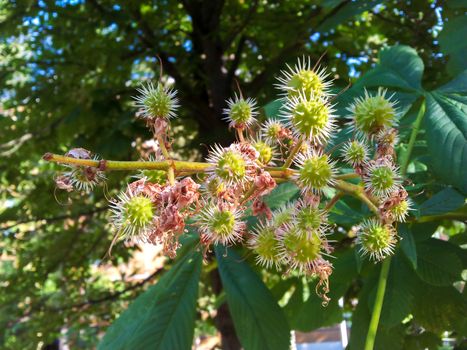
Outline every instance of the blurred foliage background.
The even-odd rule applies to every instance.
[[[45,152],[64,153],[75,146],[90,149],[105,158],[119,160],[138,159],[150,134],[136,118],[131,96],[143,81],[160,78],[161,60],[165,78],[178,89],[183,108],[174,124],[175,150],[180,158],[194,160],[206,153],[208,144],[230,142],[233,138],[221,116],[226,100],[235,92],[237,81],[245,95],[257,97],[261,105],[268,105],[261,116],[274,115],[275,77],[286,63],[293,64],[299,56],[306,55],[328,67],[339,89],[356,82],[363,72],[379,69],[384,78],[394,74],[409,85],[386,84],[398,88],[406,117],[402,123],[402,152],[421,102],[419,97],[453,80],[455,87],[444,91],[465,94],[467,58],[465,2],[458,0],[441,1],[257,0],[118,1],[114,0],[0,1],[0,222],[1,237],[0,244],[0,347],[7,349],[56,348],[60,337],[74,349],[95,347],[106,328],[139,293],[155,282],[168,267],[156,250],[120,244],[113,248],[112,259],[104,258],[113,236],[107,221],[105,192],[102,188],[87,196],[55,192],[53,178],[57,168],[40,160]],[[422,280],[409,291],[395,288],[393,299],[400,306],[387,324],[387,339],[401,341],[388,343],[389,349],[437,347],[444,331],[452,331],[460,342],[465,331],[465,293],[458,293],[451,283],[458,281],[467,259],[460,247],[465,243],[465,205],[466,145],[461,143],[447,151],[463,153],[451,163],[459,168],[452,181],[440,171],[445,153],[433,153],[433,147],[421,139],[413,150],[417,160],[408,164],[416,202],[421,205],[437,194],[445,197],[433,200],[424,215],[441,215],[436,220],[406,228],[407,234],[428,239],[418,250],[450,264],[444,270],[432,272],[433,259],[426,262]],[[309,330],[337,322],[346,311],[356,311],[351,299],[357,297],[369,306],[374,298],[373,285],[379,269],[368,264],[367,269],[357,266],[352,277],[335,296],[346,295],[347,304],[344,311],[335,306],[320,310],[316,301],[304,308],[317,317],[289,321],[294,329]],[[216,333],[217,326],[227,343],[236,343],[231,321],[221,318],[215,310],[226,301],[218,282],[209,272],[203,272],[196,316],[196,336]],[[408,45],[414,50],[401,54],[406,62],[388,54],[387,59],[398,64],[385,70],[377,65],[379,51],[395,45]],[[461,111],[451,118],[463,136],[467,137],[465,97],[455,96]],[[108,176],[108,192],[113,196],[129,181],[131,174],[113,173]],[[398,287],[406,284],[412,267],[402,258],[393,260],[406,275],[398,275],[391,281]],[[279,299],[287,286],[277,284],[277,278],[263,273],[264,279]],[[453,237],[446,250],[431,242],[433,233],[443,237]],[[304,304],[293,299],[285,314],[293,317]],[[415,287],[436,298],[408,297]],[[350,217],[360,205],[351,201],[342,216]],[[342,254],[354,264],[364,264],[344,250]],[[420,131],[423,136],[439,137],[433,129]],[[338,224],[347,229],[354,223],[349,219]],[[406,315],[414,315],[413,309],[418,322],[407,321]],[[421,66],[424,75],[410,76]],[[280,196],[294,191],[281,187]],[[354,315],[365,319],[361,310]],[[360,324],[364,335],[366,320]],[[295,288],[302,282],[294,280]]]

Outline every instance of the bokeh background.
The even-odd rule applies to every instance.
[[[147,285],[154,283],[170,264],[160,255],[157,247],[115,245],[111,259],[104,258],[113,236],[107,219],[105,191],[114,196],[130,178],[130,173],[111,173],[106,187],[86,196],[56,192],[53,178],[58,167],[40,160],[45,152],[64,153],[75,146],[90,149],[104,158],[119,160],[138,159],[150,146],[150,134],[142,122],[136,120],[132,98],[141,82],[159,79],[162,68],[164,81],[178,90],[182,108],[173,124],[174,150],[180,159],[199,160],[213,142],[225,144],[234,139],[220,113],[239,84],[244,95],[256,97],[262,107],[276,98],[275,77],[286,64],[295,64],[297,57],[305,55],[327,67],[339,90],[374,66],[381,48],[401,44],[411,46],[425,62],[422,86],[428,89],[442,85],[467,67],[466,19],[462,1],[416,0],[408,1],[290,0],[242,0],[128,1],[108,0],[16,1],[0,0],[0,288],[0,349],[56,349],[60,342],[72,349],[93,349],[106,328]],[[200,339],[207,335],[217,336],[214,323],[216,299],[208,296],[201,300],[195,336]],[[209,295],[211,287],[205,286],[205,295]]]

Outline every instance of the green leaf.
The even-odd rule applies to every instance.
[[[289,182],[278,185],[266,198],[265,201],[271,209],[275,209],[280,207],[284,205],[293,199],[298,195],[299,191],[298,187],[294,184]]]
[[[419,215],[424,216],[437,215],[453,211],[461,207],[465,204],[465,197],[455,190],[451,188],[446,188],[439,192],[423,203],[421,205],[419,209]]]
[[[417,272],[420,278],[427,283],[437,286],[447,286],[461,279],[462,266],[462,262],[452,248],[450,243],[436,239],[430,239],[417,244],[418,262]]]
[[[358,296],[358,304],[355,310],[352,314],[351,332],[350,336],[348,350],[360,350],[364,348],[366,338],[372,311],[369,307],[369,303],[368,301],[371,297],[374,287],[377,283],[380,269],[380,265],[373,265],[369,275],[364,281],[363,287]],[[398,325],[394,327],[388,327],[380,324],[376,336],[374,349],[383,350],[397,350],[402,349],[404,336],[404,329],[402,325]]]
[[[99,345],[98,349],[182,349],[191,349],[193,340],[196,306],[202,261],[200,252],[192,251],[175,264],[159,281],[136,299],[128,308],[112,325]]]
[[[268,119],[276,119],[278,118],[280,114],[280,110],[283,104],[283,100],[277,99],[279,100],[275,100],[268,103],[263,107],[264,111],[265,114]]]
[[[396,326],[388,328],[383,326],[378,327],[378,332],[376,336],[374,349],[383,350],[403,350],[404,335],[406,334],[404,325],[400,324]]]
[[[357,86],[377,87],[381,86],[399,89],[410,92],[418,92],[422,90],[421,81],[424,69],[424,65],[422,60],[414,49],[408,46],[400,45],[381,50],[379,57],[379,64],[373,69],[363,76],[356,84]]]
[[[361,273],[363,264],[364,262],[364,257],[359,253],[358,249],[354,249],[354,257],[356,265],[357,271],[359,273]]]
[[[413,235],[409,229],[408,224],[401,224],[398,231],[401,238],[400,245],[402,250],[405,254],[415,269],[417,268],[417,254],[415,241]]]
[[[342,319],[342,311],[338,304],[338,299],[332,299],[327,306],[322,306],[322,299],[315,294],[315,290],[310,286],[310,294],[307,300],[304,303],[302,290],[296,290],[289,303],[286,308],[286,312],[292,328],[302,332],[306,332],[323,327],[330,326],[340,322]]]
[[[435,232],[439,225],[439,222],[435,221],[429,221],[429,222],[410,224],[409,227],[415,241],[418,242],[427,240],[431,238]]]
[[[266,349],[280,350],[281,349],[289,349],[290,343],[290,330],[283,312],[268,289],[261,280],[244,260],[231,249],[227,249],[227,256],[224,256],[225,252],[225,247],[218,246],[215,250],[220,274],[229,307],[238,337],[245,350]]]
[[[445,21],[443,29],[439,35],[439,41],[441,52],[449,56],[448,67],[448,71],[453,75],[461,72],[467,68],[467,62],[465,58],[467,55],[467,42],[465,39],[467,35],[467,18],[463,13],[462,15],[451,18],[447,21]]]
[[[304,284],[302,279],[297,279],[296,283],[294,284],[294,288],[292,293],[287,303],[283,308],[285,314],[291,329],[298,329],[296,323],[295,325],[295,320],[297,315],[302,307],[305,301],[304,289],[307,288],[307,294],[311,294],[309,292],[308,285]]]
[[[274,298],[279,302],[283,297],[292,287],[298,283],[298,278],[289,278],[287,279],[280,279],[277,283],[273,285],[270,291]]]
[[[342,225],[349,225],[359,223],[366,217],[359,212],[352,209],[344,200],[340,200],[334,206],[329,214],[329,218],[331,222]]]
[[[437,350],[440,348],[442,342],[439,336],[433,333],[426,331],[420,334],[412,334],[406,337],[404,344],[404,350],[418,350],[422,349]]]
[[[457,289],[451,286],[447,287],[435,287],[420,281],[414,297],[414,307],[413,309],[414,321],[426,329],[435,333],[440,333],[447,330],[453,330],[463,322],[467,313],[467,304],[465,299]]]
[[[330,30],[334,28],[345,21],[352,19],[355,16],[376,6],[380,1],[372,0],[366,0],[362,1],[354,1],[348,2],[343,6],[337,10],[338,11],[328,18],[316,28],[316,32],[325,32]],[[336,6],[337,9],[337,2],[333,2]]]
[[[363,286],[358,295],[358,299],[359,301],[356,308],[352,313],[351,324],[351,332],[349,342],[349,350],[359,350],[363,349],[368,330],[371,315],[368,303],[369,297],[374,285],[376,285],[378,281],[378,276],[380,269],[380,265],[372,265],[369,274],[370,275],[363,280]]]
[[[407,264],[407,259],[402,255],[400,250],[392,257],[387,283],[380,319],[380,324],[389,328],[394,326],[401,322],[408,314],[410,314],[413,303],[413,284],[409,282],[416,277],[414,270]],[[372,311],[377,287],[375,286],[371,295],[369,307]]]
[[[437,90],[437,91],[445,93],[463,93],[467,92],[467,69],[461,73],[454,78],[454,79]]]
[[[427,107],[425,119],[426,135],[433,169],[438,176],[447,184],[451,184],[461,190],[464,194],[467,193],[467,119],[467,104],[460,102],[458,98],[455,99],[435,92],[426,95],[426,101]]]

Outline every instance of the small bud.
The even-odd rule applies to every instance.
[[[398,141],[398,136],[396,128],[384,128],[377,133],[375,137],[376,145],[376,154],[378,158],[388,156],[395,157],[395,153],[394,148]]]
[[[62,174],[63,175],[60,175],[55,178],[55,183],[58,189],[65,190],[68,192],[72,192],[73,190],[73,186],[71,183],[71,179],[68,177]]]
[[[292,205],[286,205],[273,212],[273,216],[271,221],[273,226],[276,228],[280,228],[282,226],[286,224],[289,224],[293,218],[293,214],[294,208]]]
[[[69,172],[65,173],[65,175],[69,176],[71,180],[73,187],[80,191],[83,191],[87,193],[91,192],[95,186],[105,181],[106,178],[103,172],[94,167],[75,167]]]
[[[395,191],[390,193],[388,197],[380,204],[379,208],[379,212],[380,218],[382,222],[391,224],[395,221],[404,222],[408,214],[411,209],[411,201],[408,197],[408,194],[406,190],[402,188]]]
[[[77,159],[91,159],[91,152],[83,148],[74,148],[65,153],[65,156]]]
[[[402,200],[397,204],[392,207],[389,211],[396,221],[401,222],[405,222],[406,219],[410,210],[412,210],[411,205],[411,203],[409,199],[405,200]]]
[[[224,192],[225,192],[226,188],[225,184],[222,182],[216,177],[211,177],[213,178],[208,178],[203,186],[202,190],[213,198],[217,198]]]
[[[88,193],[92,191],[96,185],[102,183],[106,180],[105,173],[97,167],[89,166],[66,165],[70,169],[58,177],[57,188],[64,189],[70,192],[70,185],[76,190]],[[69,151],[64,155],[66,156],[78,159],[91,159],[91,152],[82,148],[76,148]],[[94,156],[93,160],[98,160],[98,158]],[[98,163],[101,167],[102,162]]]
[[[307,206],[305,202],[301,201],[298,206],[294,214],[295,223],[298,229],[306,233],[310,239],[311,235],[316,235],[320,236],[324,234],[324,232],[327,227],[327,217],[325,212],[315,207]]]
[[[382,260],[388,256],[393,254],[395,245],[397,241],[395,230],[391,225],[385,225],[380,223],[377,219],[372,218],[367,220],[362,224],[358,233],[357,234],[357,241],[360,246],[360,251],[363,256],[369,255],[371,259],[378,261]]]
[[[263,196],[269,194],[277,185],[276,181],[274,179],[270,174],[270,173],[266,171],[262,171],[261,173],[255,176],[253,181],[255,188],[255,196]]]
[[[250,143],[246,142],[241,142],[243,143],[234,143],[229,146],[229,149],[236,151],[237,151],[247,160],[253,163],[257,160],[258,160],[259,154],[259,153]]]
[[[268,205],[262,200],[259,198],[257,198],[253,200],[252,207],[252,213],[254,216],[258,216],[263,215],[269,220],[271,220],[272,216],[272,212]]]

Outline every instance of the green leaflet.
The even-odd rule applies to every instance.
[[[467,17],[461,12],[459,15],[451,18],[445,22],[444,27],[439,36],[439,40],[441,51],[445,54],[449,56],[448,67],[448,71],[452,74],[456,74],[466,69],[467,67],[467,62],[465,58],[467,54],[467,44],[465,40],[467,33]]]
[[[400,91],[415,93],[419,93],[422,88],[421,81],[424,69],[424,65],[422,60],[418,55],[415,49],[408,46],[400,45],[381,50],[379,57],[379,63],[376,67],[365,74],[356,84],[360,88],[364,86],[369,87],[377,87],[382,86]]]
[[[98,349],[142,349],[181,349],[191,349],[193,339],[196,305],[198,294],[198,285],[200,276],[202,261],[201,253],[193,249],[180,260],[154,285],[136,299],[129,307],[112,325],[99,345]]]
[[[294,184],[290,182],[286,183],[280,184],[266,197],[266,202],[271,209],[276,209],[281,207],[288,202],[292,200],[298,195],[299,191],[298,187]]]
[[[421,204],[419,211],[420,216],[424,216],[437,215],[453,211],[463,206],[465,202],[465,197],[455,190],[451,188],[447,188],[432,196],[428,200]]]
[[[412,233],[409,228],[408,224],[400,224],[398,230],[398,232],[401,239],[399,244],[400,244],[402,250],[405,254],[411,263],[413,268],[417,268],[417,253],[415,241]]]
[[[417,244],[417,272],[419,276],[424,282],[437,286],[449,286],[456,281],[461,280],[462,262],[454,251],[455,247],[450,243],[433,238]]]
[[[411,312],[413,305],[413,284],[408,282],[415,278],[414,272],[404,255],[402,255],[400,249],[392,258],[390,268],[382,311],[381,312],[380,325],[389,328],[396,326]],[[375,286],[369,299],[369,308],[372,309],[376,292],[376,286]]]
[[[381,1],[369,0],[364,1],[348,2],[341,7],[335,14],[327,19],[322,23],[319,26],[316,30],[320,32],[328,31],[334,28],[343,22],[348,20],[357,15],[365,11],[369,10],[379,3]],[[336,1],[332,1],[332,4],[327,4],[335,8],[339,5]],[[344,1],[339,1],[340,4]]]
[[[290,343],[290,330],[283,312],[270,292],[261,280],[245,261],[231,249],[226,249],[218,245],[215,250],[218,263],[218,267],[230,312],[233,319],[236,331],[242,345],[247,350],[274,350],[289,349]]]
[[[426,136],[434,172],[446,183],[451,184],[460,189],[463,193],[467,193],[467,103],[463,102],[459,99],[455,98],[435,92],[426,95],[426,103],[427,107],[425,119]]]
[[[462,330],[461,327],[465,327],[465,315],[467,312],[467,305],[465,297],[455,288],[451,286],[437,287],[424,283],[420,281],[416,288],[416,294],[414,300],[413,314],[416,323],[420,325],[426,329],[435,333],[440,333],[447,329],[458,329],[460,334],[465,334],[465,329]]]

